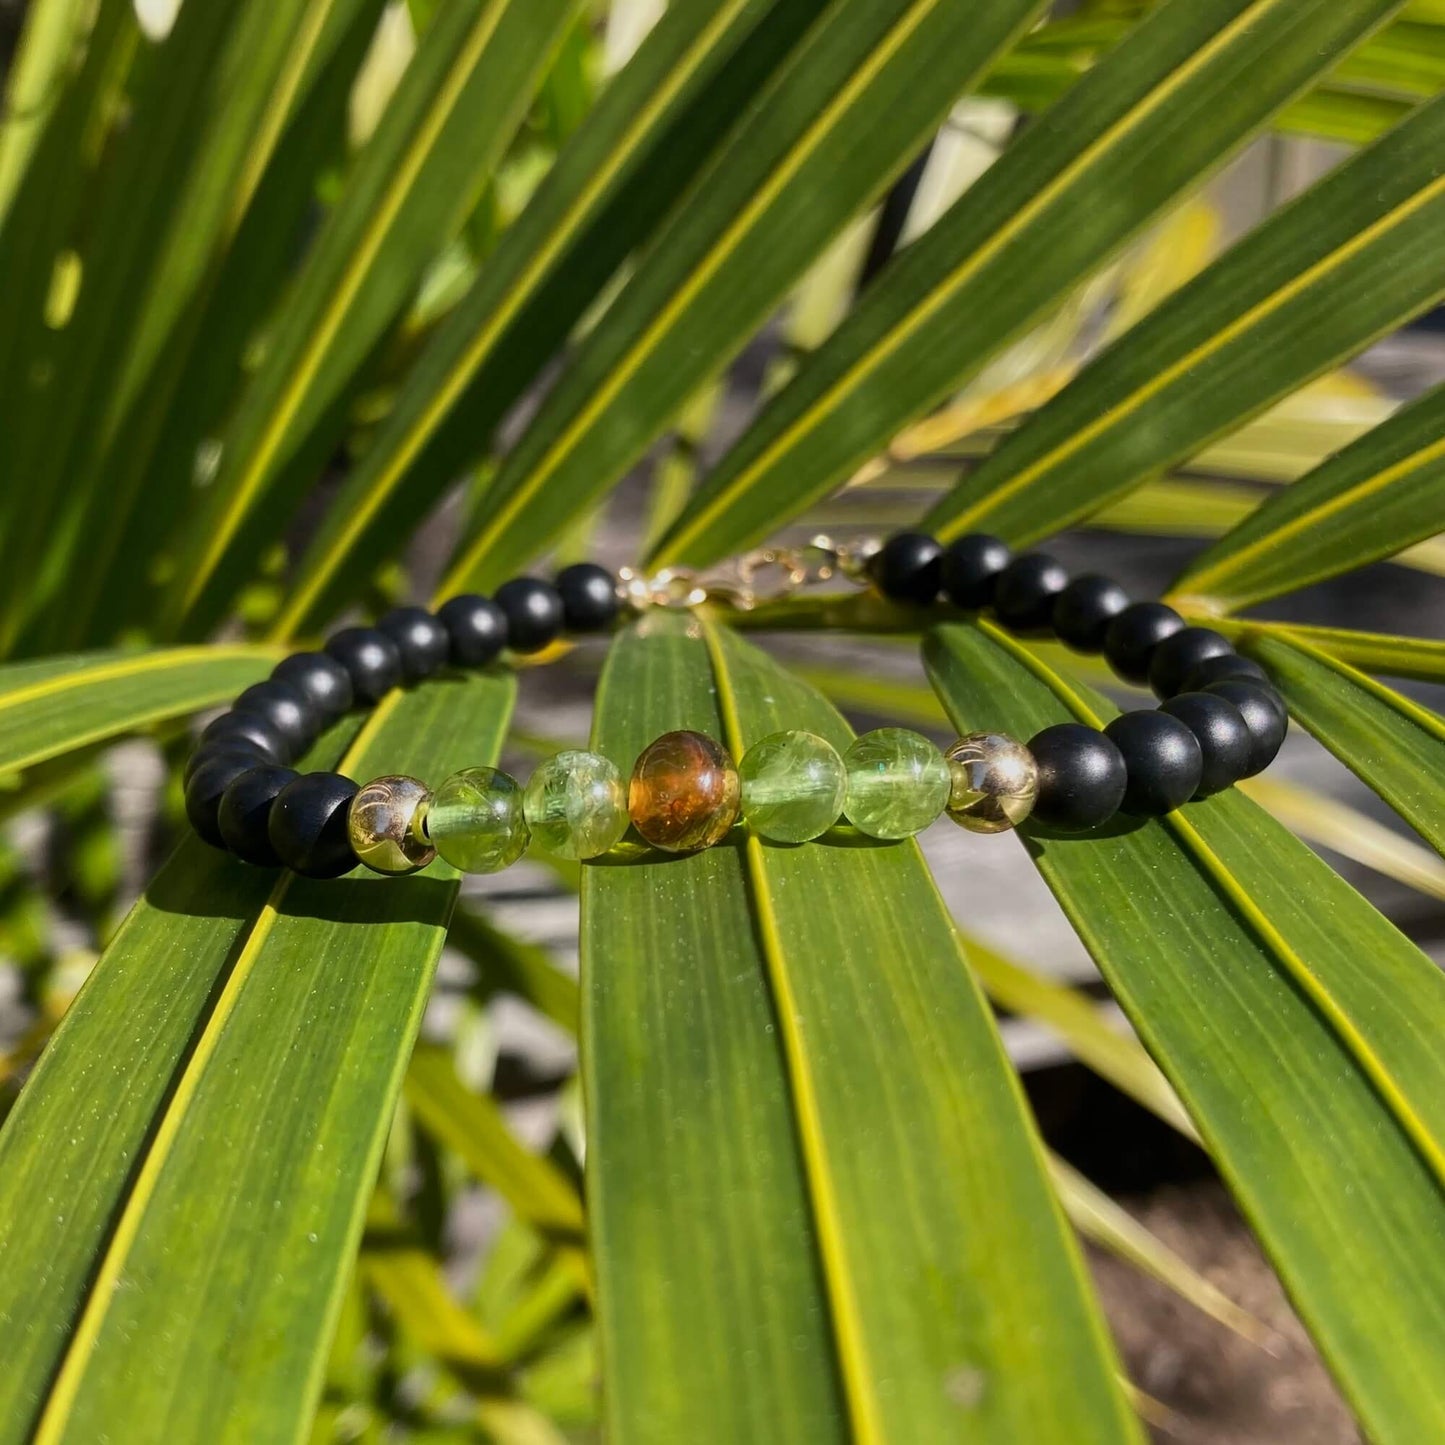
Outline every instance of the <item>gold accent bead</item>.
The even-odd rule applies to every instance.
[[[430,792],[421,781],[407,776],[385,776],[366,783],[353,797],[348,814],[348,828],[351,844],[360,862],[373,871],[387,875],[406,875],[426,866],[437,856],[420,825],[430,798]]]
[[[946,812],[955,823],[973,832],[991,834],[1013,829],[1032,812],[1038,793],[1038,769],[1028,748],[1005,734],[977,732],[960,739],[945,751],[952,781]]]

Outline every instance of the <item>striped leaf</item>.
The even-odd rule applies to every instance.
[[[925,523],[946,538],[983,527],[1020,542],[1035,540],[1090,514],[1249,419],[1428,306],[1445,291],[1436,240],[1445,221],[1445,181],[1437,162],[1445,137],[1444,96],[1281,210],[1102,353],[929,513]]]
[[[1401,678],[1432,682],[1445,682],[1445,640],[1367,633],[1344,629],[1311,626],[1291,623],[1286,630],[1289,639],[1305,643],[1354,668]],[[1213,619],[1214,623],[1239,636],[1257,632],[1262,636],[1275,636],[1281,630],[1274,625],[1238,624],[1231,626],[1227,620]]]
[[[1152,1054],[1174,1084],[1370,1437],[1387,1445],[1430,1439],[1445,1430],[1445,1396],[1429,1382],[1445,1337],[1445,1253],[1419,1243],[1445,1238],[1445,1062],[1436,1044],[1445,1021],[1445,976],[1323,863],[1235,791],[1154,820],[1071,838],[1026,830],[1028,850]],[[931,633],[924,655],[941,696],[960,729],[999,728],[1025,738],[1064,718],[1098,725],[1114,711],[1101,697],[1072,687],[993,627],[948,625]]]
[[[1174,0],[1137,29],[1123,46],[1086,77],[1043,122],[1029,130],[866,294],[845,321],[709,476],[700,492],[652,554],[655,562],[707,563],[759,538],[833,489],[904,426],[945,398],[1108,258],[1184,189],[1202,179],[1335,57],[1389,13],[1393,0]]]
[[[914,846],[864,847],[840,837],[833,846],[773,847],[754,837],[689,857],[649,858],[583,869],[583,1062],[589,1113],[589,1201],[609,1434],[628,1441],[861,1440],[1117,1441],[1138,1435],[1114,1383],[1101,1327],[1048,1187],[1019,1093],[944,910]],[[730,633],[662,617],[617,642],[600,690],[594,746],[621,760],[670,727],[691,726],[723,739],[734,752],[779,727],[810,727],[843,746],[848,729],[826,701]],[[700,1298],[728,1301],[724,1309],[698,1310]]]
[[[1441,531],[1445,512],[1445,389],[1431,391],[1267,501],[1188,566],[1170,590],[1208,606],[1236,610],[1390,556]]]
[[[998,0],[982,9],[947,0],[833,0],[788,63],[750,108],[715,162],[703,172],[650,247],[646,261],[585,343],[482,499],[477,531],[460,549],[444,585],[450,589],[495,582],[554,538],[566,520],[601,495],[640,457],[704,381],[735,355],[839,230],[902,169],[944,117],[958,94],[1040,10],[1039,0]]]
[[[574,0],[460,0],[441,9],[425,34],[342,196],[290,291],[266,358],[225,435],[222,466],[180,543],[166,626],[195,636],[210,629],[254,570],[258,553],[290,513],[272,504],[272,491],[298,456],[322,463],[343,427],[337,409],[355,387],[359,370],[408,302],[424,268],[463,224],[524,113],[570,18]]]
[[[401,881],[368,875],[322,884],[245,867],[191,839],[175,855],[124,924],[41,1060],[0,1137],[0,1428],[0,1440],[95,1441],[123,1422],[131,1439],[295,1439],[310,1419],[384,1140],[456,891],[448,871]],[[407,770],[431,776],[496,756],[511,704],[511,679],[483,677],[435,683],[384,702],[340,761],[342,770],[360,776]],[[63,1228],[56,1227],[56,1200],[65,1200]],[[325,740],[311,765],[327,761]]]

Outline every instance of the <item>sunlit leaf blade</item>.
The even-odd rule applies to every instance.
[[[17,771],[167,718],[183,716],[224,702],[267,674],[280,655],[268,648],[218,646],[206,648],[181,648],[134,654],[107,653],[80,655],[0,668],[0,772]]]
[[[1023,543],[1044,536],[1100,508],[1249,419],[1431,304],[1445,289],[1437,241],[1445,222],[1445,181],[1437,162],[1445,137],[1445,102],[1442,96],[1268,220],[1099,356],[927,514],[927,524],[945,538],[982,527]]]
[[[1312,854],[1237,793],[1190,805],[1170,819],[1070,838],[1026,832],[1028,849],[1141,1036],[1175,1086],[1370,1436],[1389,1445],[1431,1438],[1445,1430],[1445,1398],[1430,1382],[1445,1339],[1445,1193],[1441,1189],[1442,1062],[1437,1040],[1445,1023],[1445,981],[1434,966]],[[957,726],[1003,728],[1024,739],[1053,721],[1103,719],[1112,711],[1100,697],[1071,688],[994,630],[953,625],[931,633],[925,659]]]
[[[23,487],[24,504],[3,583],[3,638],[9,643],[22,617],[43,607],[61,583],[60,567],[98,482],[94,469],[121,425],[158,374],[170,376],[177,338],[184,340],[214,281],[216,260],[233,235],[269,157],[323,31],[332,0],[244,0],[232,5],[184,7],[165,42],[144,47],[134,67],[127,124],[118,128],[114,152],[98,170],[79,262],[85,272],[73,314],[57,342],[53,367],[30,366],[21,395],[9,397],[14,435],[0,456],[0,492]]]
[[[1170,590],[1233,611],[1308,585],[1396,553],[1445,529],[1445,388],[1438,388],[1404,409],[1298,481],[1274,495],[1186,568]]]
[[[748,110],[715,162],[703,172],[648,251],[646,261],[588,339],[483,498],[478,531],[462,546],[446,585],[493,582],[552,538],[568,517],[607,489],[634,463],[699,387],[735,355],[835,234],[908,163],[968,83],[1039,12],[1039,0],[999,0],[981,9],[938,0],[834,0],[780,74]]]
[[[403,881],[361,875],[325,884],[243,867],[193,840],[186,842],[128,919],[36,1069],[0,1139],[0,1326],[8,1368],[0,1375],[0,1440],[95,1441],[123,1418],[136,1438],[293,1439],[310,1416],[385,1135],[457,889],[446,869]],[[510,677],[436,682],[381,704],[340,764],[357,777],[406,770],[428,778],[496,756],[511,702]],[[63,1230],[54,1224],[58,1198],[69,1207]]]
[[[769,1411],[761,1439],[830,1438],[785,1425],[829,1371],[805,1382],[797,1344],[763,1376],[782,1309],[806,1311],[819,1352],[830,1348],[814,1331],[831,1326],[840,1400],[855,1438],[1022,1440],[1116,1440],[1133,1435],[1096,1313],[1043,1181],[1039,1153],[1017,1089],[944,909],[913,845],[867,846],[845,838],[809,848],[775,847],[750,837],[686,860],[649,857],[584,870],[584,1056],[589,1106],[589,1189],[610,1426],[620,1439],[760,1439],[747,1417]],[[713,733],[737,754],[758,737],[785,727],[810,728],[844,746],[850,733],[829,703],[728,631],[662,618],[619,640],[602,685],[595,744],[625,759],[658,732],[684,725]],[[702,1318],[695,1302],[703,1280],[726,1281],[732,1309]]]
[[[1161,9],[1072,91],[1046,120],[1027,130],[988,172],[870,288],[854,311],[722,461],[653,554],[658,561],[707,563],[763,535],[832,489],[903,427],[943,399],[1103,262],[1184,189],[1211,171],[1324,66],[1389,12],[1393,0],[1177,0]]]
[[[471,288],[421,355],[372,445],[337,497],[320,534],[305,555],[275,631],[288,636],[329,616],[355,581],[400,546],[407,533],[469,461],[486,449],[496,425],[568,334],[628,253],[646,238],[769,76],[781,65],[826,0],[693,0],[671,6],[629,65],[614,78],[519,219],[509,227]]]
[[[1287,627],[1251,623],[1233,625],[1239,636],[1252,635],[1271,637],[1286,633],[1289,637],[1306,643],[1355,668],[1401,678],[1432,682],[1445,682],[1445,640],[1361,632],[1348,629],[1291,624]]]
[[[1442,854],[1445,849],[1445,718],[1298,639],[1258,637],[1245,645],[1266,667],[1285,695],[1293,715]]]
[[[358,370],[409,299],[424,267],[461,225],[522,118],[571,13],[573,0],[461,0],[438,11],[288,296],[265,360],[226,433],[221,467],[180,547],[168,625],[195,633],[209,629],[255,566],[257,552],[286,520],[295,496],[273,505],[270,491],[304,442],[310,454],[313,430],[329,420],[356,381]]]

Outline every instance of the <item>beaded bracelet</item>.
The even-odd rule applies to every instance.
[[[388,776],[360,785],[336,772],[297,773],[288,766],[353,705],[373,705],[394,686],[418,681],[446,666],[474,668],[492,663],[506,647],[521,655],[542,650],[562,635],[606,631],[616,623],[624,598],[657,600],[655,590],[587,563],[567,567],[551,584],[528,576],[508,581],[490,599],[472,594],[453,598],[433,614],[416,607],[395,608],[371,627],[344,628],[319,651],[291,655],[206,728],[185,770],[186,815],[201,838],[247,862],[329,879],[361,865],[388,876],[415,872],[438,856],[464,872],[491,873],[517,862],[532,840],[559,857],[584,860],[609,852],[632,825],[644,842],[665,852],[691,852],[719,843],[741,817],[757,835],[782,843],[811,842],[844,818],[862,833],[887,841],[913,836],[944,814],[972,832],[1000,833],[1031,817],[1052,829],[1075,832],[1098,828],[1116,815],[1157,816],[1260,772],[1275,758],[1287,732],[1287,709],[1263,669],[1211,629],[1192,627],[1163,603],[1131,603],[1119,585],[1097,574],[1071,579],[1058,561],[1040,552],[1015,557],[999,538],[974,533],[944,548],[930,536],[909,532],[855,552],[876,590],[892,601],[923,607],[942,599],[965,610],[991,609],[998,622],[1019,634],[1054,634],[1076,651],[1102,653],[1122,678],[1152,685],[1163,706],[1122,714],[1101,731],[1081,724],[1052,725],[1024,745],[1000,733],[972,733],[944,751],[910,729],[885,728],[862,735],[841,755],[824,739],[806,731],[779,732],[757,741],[738,762],[704,733],[677,730],[654,740],[637,759],[627,786],[615,762],[592,752],[564,751],[540,765],[525,786],[496,768],[467,768],[431,791],[415,778]],[[707,600],[706,589],[686,587],[684,604]]]

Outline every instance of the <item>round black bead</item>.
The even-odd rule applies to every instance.
[[[1226,789],[1246,775],[1253,747],[1253,740],[1239,708],[1224,698],[1202,692],[1184,692],[1163,703],[1160,710],[1178,719],[1188,727],[1200,745],[1202,756],[1201,778],[1195,797],[1206,797]]]
[[[200,739],[202,744],[244,740],[272,761],[287,762],[295,755],[289,740],[274,723],[256,713],[228,711],[215,719],[201,732]]]
[[[942,555],[940,569],[942,590],[947,599],[957,607],[972,610],[982,609],[992,604],[998,577],[1013,560],[1012,550],[1000,539],[990,534],[976,533],[966,535],[950,544]]]
[[[555,586],[562,600],[565,629],[573,633],[590,633],[607,630],[618,616],[620,605],[615,577],[603,567],[590,563],[577,563],[564,568],[555,579]]]
[[[495,601],[505,615],[507,623],[508,644],[513,651],[524,654],[539,652],[559,637],[563,622],[563,604],[557,589],[543,580],[523,576],[506,581],[496,592]]]
[[[1184,628],[1184,619],[1173,609],[1159,602],[1141,602],[1132,604],[1110,623],[1106,631],[1104,651],[1109,664],[1120,677],[1135,684],[1147,681],[1153,651],[1161,641]]]
[[[1171,697],[1183,690],[1186,678],[1200,664],[1208,659],[1233,654],[1233,648],[1229,640],[1211,629],[1189,625],[1173,633],[1156,646],[1150,659],[1149,682],[1156,695],[1161,698]]]
[[[315,878],[334,878],[348,872],[358,864],[348,834],[348,809],[359,787],[351,780],[336,773],[318,772],[299,776],[282,788],[271,805],[268,822],[268,839],[279,861],[302,875]]]
[[[291,684],[272,679],[252,685],[236,698],[232,705],[232,711],[241,714],[252,714],[265,718],[283,735],[292,757],[298,757],[314,743],[321,726],[320,716],[299,690]]]
[[[1184,680],[1181,692],[1200,692],[1213,683],[1228,680],[1251,680],[1270,685],[1270,680],[1264,668],[1254,660],[1232,652],[1207,658],[1190,671]]]
[[[290,655],[273,669],[271,678],[291,685],[307,699],[324,725],[340,718],[352,707],[354,696],[351,681],[345,668],[335,659],[322,652],[304,652]]]
[[[1128,780],[1121,811],[1134,816],[1161,816],[1181,806],[1195,795],[1201,783],[1203,760],[1201,745],[1191,730],[1182,720],[1157,710],[1148,709],[1122,714],[1104,730],[1119,748],[1125,759]]]
[[[868,565],[869,574],[884,597],[897,602],[927,606],[937,599],[941,585],[941,565],[942,547],[932,536],[918,532],[903,532],[890,537],[870,559]]]
[[[451,662],[457,666],[475,668],[487,665],[500,655],[507,644],[508,625],[506,616],[498,605],[488,598],[474,594],[465,594],[451,598],[438,611],[438,617],[446,629],[449,640]]]
[[[1277,755],[1288,731],[1288,715],[1282,700],[1274,689],[1249,680],[1232,679],[1208,685],[1203,691],[1207,694],[1221,697],[1234,705],[1241,714],[1251,736],[1252,744],[1248,766],[1242,777],[1251,777],[1266,769]]]
[[[1017,558],[1004,569],[997,579],[993,602],[996,617],[1006,628],[1019,633],[1043,632],[1049,629],[1056,600],[1069,583],[1069,575],[1061,563],[1045,553],[1030,553]]]
[[[242,737],[223,737],[205,742],[196,747],[187,760],[183,772],[183,783],[188,783],[196,771],[205,764],[218,759],[227,758],[244,761],[246,765],[252,767],[270,765],[275,761],[269,754],[263,752],[253,743]]]
[[[377,622],[377,629],[392,640],[400,654],[403,679],[408,682],[418,681],[435,673],[449,661],[450,645],[447,629],[438,619],[421,607],[408,606],[392,609]]]
[[[272,805],[279,792],[298,776],[292,769],[276,766],[253,767],[241,774],[225,789],[218,810],[218,828],[225,845],[237,858],[257,866],[276,867],[281,863],[269,839],[268,822]]]
[[[402,680],[402,666],[400,652],[395,642],[385,634],[374,628],[353,627],[337,632],[325,645],[325,652],[346,669],[356,701],[370,704],[376,703]]]
[[[184,795],[187,818],[197,834],[208,843],[218,848],[225,848],[225,843],[219,829],[218,810],[225,791],[236,779],[256,766],[251,760],[232,757],[213,757],[196,768],[186,785]]]
[[[1098,827],[1111,819],[1121,806],[1128,780],[1125,761],[1117,745],[1103,733],[1080,723],[1063,723],[1043,730],[1028,743],[1038,768],[1038,794],[1032,816],[1049,827],[1072,832]]]
[[[1097,574],[1090,574],[1075,579],[1067,585],[1055,600],[1052,613],[1052,628],[1064,643],[1076,650],[1087,653],[1101,653],[1109,624],[1129,606],[1129,598],[1123,588],[1111,579]]]

